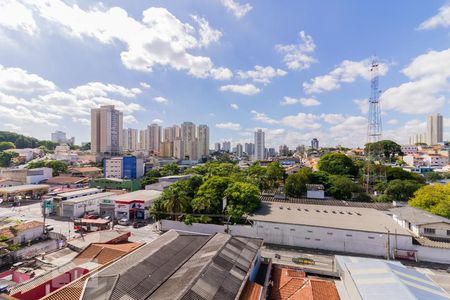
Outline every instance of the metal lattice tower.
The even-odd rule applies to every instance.
[[[371,145],[381,140],[382,134],[382,125],[380,107],[380,97],[378,67],[378,63],[376,59],[373,59],[370,70],[371,74],[371,92],[369,100],[368,125],[367,132],[367,143]],[[372,165],[381,165],[383,160],[382,153],[382,149],[375,149],[378,147],[369,146],[366,155],[366,162],[367,162],[365,178],[366,190],[369,191],[371,185],[377,181],[384,181],[385,179],[381,166],[375,167]]]

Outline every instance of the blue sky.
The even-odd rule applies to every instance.
[[[242,0],[112,1],[0,0],[0,128],[47,139],[54,130],[62,130],[79,141],[89,141],[89,109],[102,104],[114,104],[124,111],[126,127],[142,129],[151,122],[160,122],[162,127],[189,121],[210,126],[211,142],[230,140],[234,143],[250,141],[256,128],[265,128],[267,146],[308,144],[312,137],[318,137],[322,145],[358,146],[365,144],[367,98],[370,94],[369,67],[371,57],[376,54],[380,63],[384,136],[405,144],[411,134],[425,132],[425,120],[428,113],[439,112],[445,116],[445,138],[450,138],[450,3],[445,1],[359,1],[355,0],[335,1],[248,1]]]

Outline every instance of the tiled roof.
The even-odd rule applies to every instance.
[[[71,171],[74,172],[86,173],[89,172],[99,172],[103,171],[99,168],[95,167],[79,167],[75,168],[72,168]]]
[[[74,184],[86,181],[90,178],[86,177],[81,177],[63,176],[57,176],[47,179],[46,182],[48,184]]]
[[[255,283],[256,282],[247,281],[247,282],[243,290],[239,299],[240,300],[259,300],[260,298],[263,287],[259,284]]]
[[[269,299],[276,300],[338,300],[340,299],[336,288],[333,282],[316,279],[307,278],[304,272],[286,268],[273,267],[272,276],[273,285],[270,289],[270,294]]]

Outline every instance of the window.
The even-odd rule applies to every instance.
[[[315,241],[320,241],[320,239],[315,239]]]
[[[327,235],[333,235],[333,233],[331,232],[327,232]]]
[[[306,237],[305,240],[310,240],[310,238]]]
[[[308,233],[313,233],[313,231],[311,230],[307,230]]]
[[[346,237],[352,237],[352,235],[350,234],[346,234]]]
[[[274,229],[279,229],[279,227],[274,227]]]
[[[264,228],[264,226],[260,225],[258,225],[258,228]]]
[[[295,231],[295,229],[293,228],[291,228],[290,231]]]
[[[447,230],[447,236],[450,236],[450,230]]]
[[[368,239],[375,239],[375,237],[371,236],[369,236]]]
[[[433,234],[434,236],[435,232],[435,229],[431,228],[424,228],[424,233],[427,234]]]

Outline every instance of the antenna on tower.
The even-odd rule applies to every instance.
[[[383,152],[382,145],[377,142],[381,141],[382,133],[382,124],[380,106],[380,95],[381,91],[379,89],[379,65],[375,56],[372,61],[370,69],[371,75],[371,91],[369,101],[367,136],[366,153],[366,160],[365,183],[367,192],[371,191],[371,187],[377,182],[381,182],[385,181],[383,162]]]

